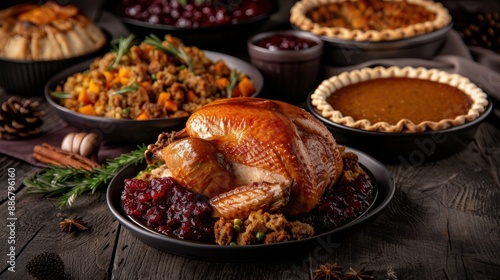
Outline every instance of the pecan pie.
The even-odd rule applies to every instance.
[[[311,32],[316,35],[356,41],[389,41],[411,37],[432,32],[450,24],[452,19],[447,10],[439,3],[426,0],[404,0],[400,1],[392,0],[385,1],[375,0],[357,0],[353,1],[331,0],[303,0],[297,2],[291,9],[290,22],[302,30]]]
[[[486,109],[488,101],[485,93],[466,78],[458,74],[452,74],[435,69],[416,68],[408,67],[401,68],[395,67],[376,67],[345,72],[322,82],[311,96],[311,102],[315,109],[324,117],[336,123],[355,128],[372,131],[389,132],[419,132],[440,130],[470,122],[480,116]]]
[[[43,61],[54,60],[74,57],[90,53],[101,48],[106,43],[106,37],[102,31],[92,20],[81,13],[76,7],[71,5],[61,6],[54,2],[48,2],[42,5],[28,4],[21,4],[0,11],[0,57],[11,59]]]

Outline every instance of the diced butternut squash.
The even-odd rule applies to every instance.
[[[89,91],[90,91],[97,94],[101,91],[100,86],[99,84],[92,79],[91,79],[89,83],[89,89],[88,87]]]
[[[178,103],[174,101],[169,99],[170,100],[167,100],[164,104],[164,106],[168,112],[174,112],[178,111]]]
[[[241,94],[241,96],[247,97],[252,95],[256,90],[254,84],[246,77],[244,77],[238,84],[238,88]]]
[[[215,82],[218,87],[221,88],[226,88],[228,86],[229,82],[230,81],[226,78],[218,78]]]
[[[87,104],[87,105],[80,107],[78,110],[79,113],[89,115],[95,116],[96,114],[95,110],[92,104]]]
[[[107,88],[111,87],[112,83],[112,82],[115,77],[114,73],[113,73],[109,71],[104,71],[103,74],[105,76],[106,82],[106,86]]]
[[[122,85],[124,85],[128,84],[131,75],[130,70],[130,68],[121,67],[120,69],[119,67],[118,76],[120,81]]]
[[[161,105],[165,104],[165,102],[171,98],[171,93],[167,92],[161,92],[158,97],[157,104]]]
[[[225,74],[229,72],[229,69],[223,60],[218,60],[214,65],[214,70],[216,74],[221,75]]]
[[[142,112],[141,114],[136,117],[136,120],[148,120],[149,118],[148,114],[146,112]]]
[[[82,88],[79,93],[78,96],[78,100],[80,103],[87,104],[91,104],[92,102],[88,94],[88,92],[86,88]]]

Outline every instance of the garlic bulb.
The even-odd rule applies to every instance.
[[[100,145],[100,140],[98,136],[94,133],[88,133],[82,132],[78,133],[72,132],[65,136],[61,144],[61,149],[72,152],[91,159],[97,162],[97,156]]]

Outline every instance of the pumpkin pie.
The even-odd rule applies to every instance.
[[[354,128],[372,131],[387,132],[418,132],[442,130],[454,126],[458,126],[478,118],[486,109],[488,102],[486,94],[468,79],[458,74],[453,74],[435,69],[405,67],[401,68],[395,67],[374,67],[346,72],[323,81],[314,91],[311,95],[311,104],[323,117],[339,124]]]
[[[106,42],[106,37],[100,28],[89,18],[82,13],[73,5],[62,6],[54,2],[49,1],[42,5],[30,4],[21,4],[0,11],[0,57],[9,59],[42,61],[55,60],[69,58],[87,54],[97,50],[104,46]]]
[[[447,9],[439,3],[428,0],[404,0],[400,1],[392,0],[383,1],[377,0],[356,0],[352,1],[334,0],[300,0],[292,7],[290,13],[290,22],[301,30],[307,31],[319,36],[334,37],[332,38],[359,41],[389,41],[407,38],[429,33],[447,26],[451,23],[451,17]]]

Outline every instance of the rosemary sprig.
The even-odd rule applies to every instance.
[[[122,35],[120,38],[112,40],[111,42],[112,48],[111,52],[116,53],[117,55],[113,63],[107,67],[107,70],[110,70],[118,66],[123,56],[129,53],[130,49],[133,45],[137,44],[134,34],[130,34],[129,36],[125,38]]]
[[[230,76],[230,81],[226,88],[227,92],[227,96],[229,99],[232,95],[232,93],[237,84],[238,80],[238,76],[236,75],[236,71],[233,69],[231,69]]]
[[[194,69],[190,60],[190,59],[182,47],[182,46],[178,48],[173,45],[174,44],[169,43],[168,46],[163,45],[161,40],[155,35],[154,34],[150,34],[150,36],[146,36],[144,43],[145,43],[154,47],[155,47],[155,49],[164,51],[173,55],[179,58],[184,61],[184,62],[188,67],[190,71],[194,72]]]
[[[58,99],[66,99],[71,98],[74,96],[70,93],[64,92],[60,92],[52,91],[51,93],[50,91],[50,96]]]
[[[125,94],[129,92],[135,91],[139,89],[139,85],[136,83],[133,84],[122,88],[121,89],[114,92],[113,95],[118,95]]]
[[[71,207],[78,196],[85,193],[94,193],[100,187],[104,185],[121,169],[129,164],[136,165],[142,163],[144,159],[144,153],[146,149],[146,145],[138,145],[138,149],[126,154],[124,154],[114,159],[110,159],[100,168],[95,168],[91,171],[77,169],[70,167],[50,166],[41,170],[40,172],[30,177],[25,178],[23,182],[26,186],[27,193],[41,193],[50,198],[57,197],[57,208]]]

